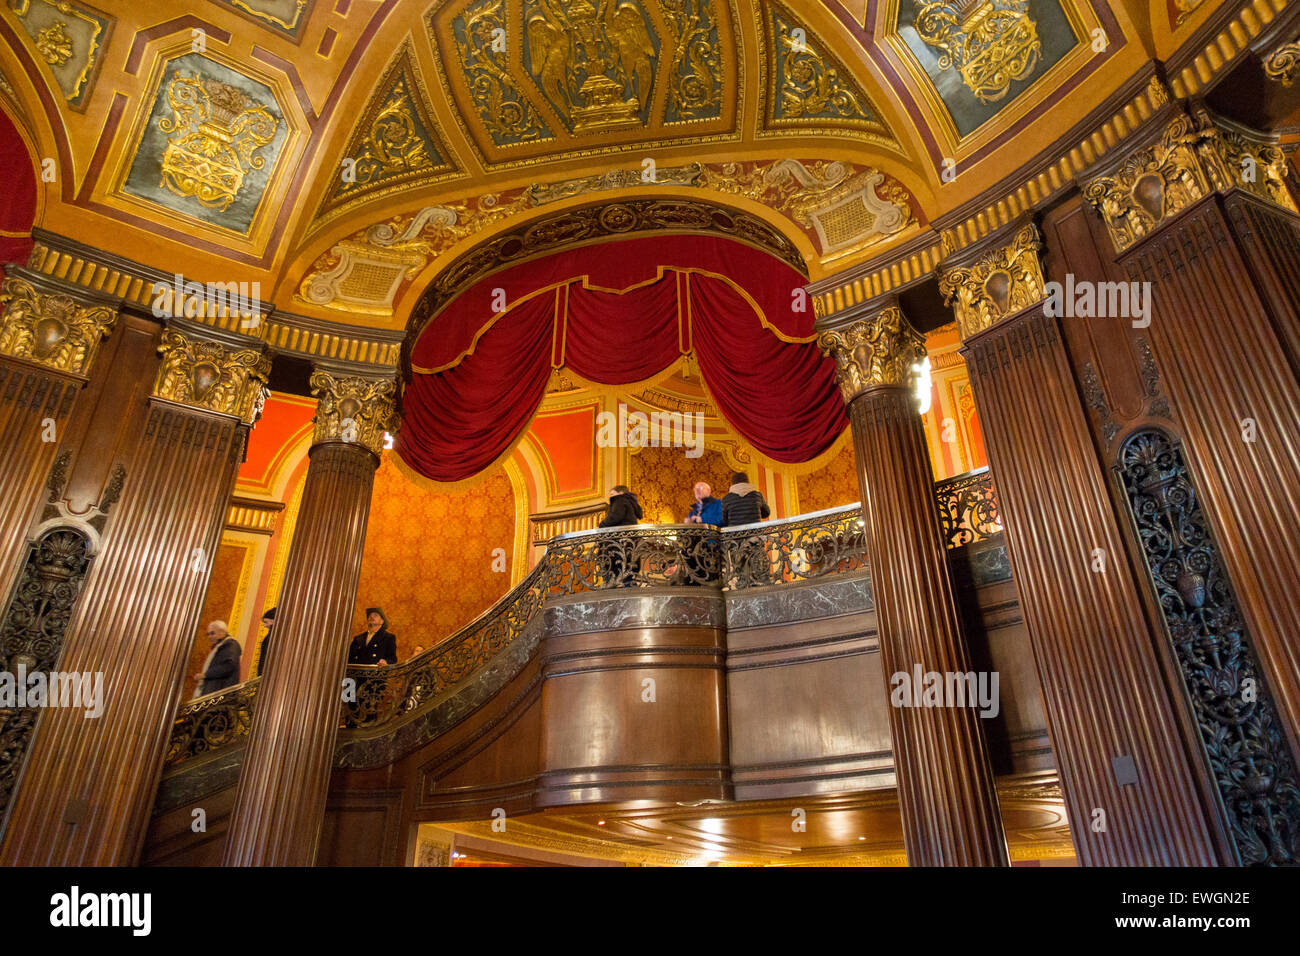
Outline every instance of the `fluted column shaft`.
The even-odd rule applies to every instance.
[[[1134,282],[1151,282],[1150,346],[1162,379],[1179,411],[1188,463],[1197,478],[1205,510],[1293,749],[1300,760],[1300,538],[1300,434],[1296,428],[1296,409],[1300,407],[1300,334],[1294,327],[1300,312],[1295,275],[1296,202],[1285,185],[1285,158],[1278,147],[1239,128],[1222,128],[1204,112],[1174,118],[1157,142],[1131,155],[1119,170],[1090,181],[1083,192],[1101,213],[1116,252],[1116,262]],[[1136,200],[1139,179],[1164,197],[1159,209],[1146,209]],[[1245,166],[1256,170],[1252,179],[1241,176]]]
[[[1126,557],[1119,517],[1107,494],[1105,473],[1095,450],[1057,318],[1046,315],[1037,230],[1031,224],[993,242],[972,261],[948,267],[940,284],[955,309],[1020,600],[1033,650],[1049,731],[1079,861],[1084,865],[1212,865],[1219,861],[1202,790],[1189,759],[1180,723],[1185,719],[1171,697],[1155,650],[1161,638],[1152,632],[1140,598],[1143,583]],[[1113,769],[1115,759],[1132,758],[1138,779],[1124,784]],[[1009,276],[1010,290],[997,299],[987,291],[997,276]]]
[[[27,532],[43,487],[48,478],[77,395],[84,386],[100,342],[116,320],[116,310],[103,303],[74,298],[20,268],[11,268],[3,290],[3,314],[0,318],[0,447],[5,450],[0,462],[0,594],[7,594],[27,547]]]
[[[317,371],[312,380],[321,401],[317,413],[316,432],[278,609],[274,651],[255,700],[253,724],[240,778],[223,861],[225,865],[309,866],[315,863],[338,731],[349,634],[359,580],[371,495],[383,428],[391,411],[392,382],[369,382],[355,377],[339,379]]]
[[[67,629],[59,671],[103,675],[102,715],[88,719],[81,708],[47,708],[40,719],[7,824],[0,865],[131,865],[136,859],[147,826],[209,576],[254,409],[259,408],[268,364],[260,351],[198,341],[168,329],[163,336],[164,359],[144,415],[142,435],[125,469],[124,492],[89,572]]]
[[[909,386],[911,364],[922,356],[921,340],[895,307],[846,330],[824,333],[820,341],[839,361],[841,386],[848,404],[860,484],[886,696],[892,696],[898,674],[912,681],[918,666],[922,674],[969,674],[973,671],[934,502],[932,470],[921,422]],[[986,737],[976,705],[891,706],[889,718],[906,851],[910,865],[988,866],[1007,865],[1008,857]]]

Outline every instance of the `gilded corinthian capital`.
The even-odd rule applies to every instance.
[[[1300,74],[1300,40],[1281,46],[1266,57],[1263,64],[1264,73],[1270,78],[1277,81],[1284,87],[1289,87],[1293,85]]]
[[[962,340],[967,339],[1045,298],[1045,285],[1038,254],[1042,242],[1033,223],[1027,223],[1017,231],[1008,244],[993,248],[981,255],[973,264],[954,267],[944,270],[940,277],[939,287],[947,305],[953,308]]]
[[[846,404],[874,387],[910,387],[913,366],[925,356],[924,339],[907,321],[898,306],[891,306],[872,316],[838,329],[823,332],[818,339],[818,345],[824,353],[834,358],[837,365],[837,381]]]
[[[67,294],[43,294],[29,282],[17,276],[10,276],[4,280],[0,303],[3,307],[3,317],[0,321],[0,353],[33,362],[58,371],[80,376],[87,375],[102,340],[111,330],[117,318],[117,310],[107,305],[85,305]]]
[[[393,418],[396,383],[392,378],[374,379],[355,375],[337,374],[318,368],[310,377],[311,393],[319,399],[315,420],[314,443],[332,442],[350,442],[362,445],[378,456],[383,448],[383,435]]]
[[[257,349],[243,349],[187,334],[175,328],[168,328],[163,333],[159,351],[163,356],[153,390],[153,396],[197,408],[233,416],[248,424],[253,423],[260,415],[266,396],[271,363],[268,355]]]
[[[1213,119],[1203,108],[1195,116],[1177,115],[1163,131],[1159,141],[1132,154],[1111,174],[1096,177],[1084,185],[1083,194],[1101,214],[1117,252],[1123,252],[1179,212],[1213,192],[1237,188],[1295,212],[1297,207],[1285,183],[1286,156],[1276,144],[1241,127]]]

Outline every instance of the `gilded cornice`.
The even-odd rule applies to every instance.
[[[961,338],[966,340],[1045,298],[1044,283],[1038,252],[1042,244],[1038,231],[1031,222],[1018,229],[1009,243],[991,248],[969,265],[952,266],[940,273],[939,288],[949,306],[953,308]]]
[[[200,337],[202,331],[189,325],[185,331],[174,327],[165,328],[158,350],[162,357],[152,393],[155,397],[196,408],[232,416],[247,424],[252,424],[259,417],[266,398],[271,362],[270,357],[261,348],[244,348]]]
[[[979,205],[972,213],[943,228],[941,235],[929,234],[862,267],[825,279],[810,290],[818,316],[829,316],[910,285],[933,273],[946,255],[961,250],[1014,223],[1036,207],[1069,189],[1080,175],[1095,165],[1102,157],[1120,147],[1171,102],[1167,88],[1153,75],[1140,91],[1130,97],[1107,120],[1091,130],[1034,175],[989,202]]]
[[[317,368],[310,377],[311,392],[318,400],[315,422],[313,443],[343,442],[360,444],[377,456],[383,451],[385,433],[394,419],[395,409],[396,382],[393,378],[374,379]]]
[[[82,377],[87,376],[102,341],[111,331],[117,318],[117,310],[107,305],[96,303],[90,304],[63,293],[43,293],[29,281],[17,275],[10,275],[4,279],[0,302],[3,312],[0,321],[0,354],[26,360],[60,372]]]
[[[1274,51],[1266,57],[1263,63],[1264,72],[1269,78],[1278,82],[1284,87],[1292,86],[1300,73],[1300,40],[1285,45]]]
[[[1183,99],[1193,96],[1235,65],[1236,61],[1287,7],[1289,0],[1253,0],[1244,6],[1212,36],[1208,38],[1200,51],[1180,68],[1171,61],[1169,86],[1176,98]],[[1183,62],[1183,57],[1179,56],[1176,61]]]
[[[263,340],[272,351],[308,358],[323,358],[379,367],[395,367],[399,359],[401,333],[354,326],[275,310],[271,303],[263,302],[261,310],[253,315],[243,315],[225,308],[213,309],[202,297],[195,297],[193,309],[187,303],[170,301],[168,311],[205,326]],[[35,243],[27,267],[30,271],[149,312],[157,299],[156,285],[174,286],[176,276],[34,229]]]
[[[818,345],[824,353],[834,358],[837,368],[836,377],[846,404],[873,388],[886,387],[909,387],[914,367],[925,355],[924,338],[907,321],[899,307],[890,306],[867,318],[855,321],[846,326],[822,332],[818,339]]]
[[[1090,180],[1083,186],[1083,195],[1100,211],[1116,250],[1122,252],[1159,227],[1164,221],[1211,193],[1237,188],[1295,212],[1297,207],[1285,184],[1286,155],[1277,146],[1247,136],[1235,128],[1216,124],[1203,109],[1196,116],[1178,115],[1167,125],[1158,141],[1131,154],[1116,171]]]

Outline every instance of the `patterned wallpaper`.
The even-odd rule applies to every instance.
[[[716,496],[721,497],[729,487],[732,470],[720,452],[707,448],[699,458],[686,458],[683,448],[661,447],[647,447],[629,455],[628,487],[637,494],[644,511],[643,524],[680,523],[694,502],[693,485],[703,479],[711,485]]]
[[[822,468],[797,478],[799,509],[803,514],[854,503],[860,500],[860,490],[857,477],[853,444],[847,440],[838,454]]]
[[[460,492],[437,493],[411,483],[386,457],[376,473],[352,633],[363,631],[364,607],[377,605],[383,608],[398,641],[399,659],[410,658],[417,643],[427,649],[477,617],[509,589],[516,517],[513,488],[503,469]],[[503,571],[493,571],[493,549],[504,549]]]

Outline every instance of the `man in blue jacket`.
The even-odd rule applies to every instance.
[[[712,496],[710,485],[702,481],[696,483],[693,489],[696,500],[685,519],[685,523],[699,523],[717,526],[721,524],[722,510],[722,501]]]

